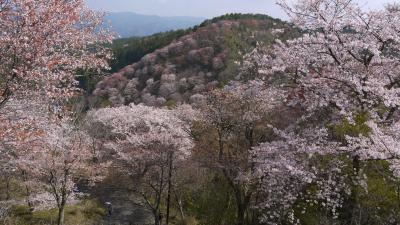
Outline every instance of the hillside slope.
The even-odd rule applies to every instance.
[[[146,55],[139,61],[128,65],[98,83],[94,92],[100,106],[109,105],[119,105],[133,103],[142,103],[155,106],[172,105],[184,102],[195,103],[203,98],[202,94],[211,89],[224,86],[229,80],[240,79],[238,65],[244,54],[252,50],[258,44],[270,45],[277,38],[284,39],[292,37],[296,31],[288,24],[279,20],[263,15],[251,15],[231,14],[204,22],[203,24],[188,31],[181,33],[181,36],[169,44]],[[285,32],[278,34],[273,34],[277,28]]]
[[[114,40],[112,46],[114,57],[115,59],[111,62],[112,72],[116,72],[126,66],[133,63],[140,61],[141,58],[146,55],[153,52],[158,49],[164,47],[169,44],[173,41],[183,36],[192,32],[192,28],[188,28],[190,29],[172,31],[154,34],[150,36],[142,37],[135,37],[118,39]]]

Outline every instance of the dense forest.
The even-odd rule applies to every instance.
[[[103,15],[86,8],[83,0],[60,1],[0,0],[0,146],[0,224],[9,225],[107,225],[293,225],[400,225],[400,53],[400,4],[386,5],[383,9],[367,11],[351,0],[325,0],[277,1],[291,19],[290,23],[259,14],[229,14],[209,20],[194,28],[161,33],[141,38],[114,39],[111,33],[101,28]]]

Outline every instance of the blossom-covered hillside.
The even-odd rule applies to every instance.
[[[144,56],[140,61],[127,65],[120,70],[110,75],[98,83],[93,93],[101,105],[120,105],[132,103],[143,103],[153,106],[173,105],[184,102],[195,103],[203,98],[203,93],[218,87],[222,87],[231,80],[241,79],[238,69],[244,55],[259,45],[268,45],[276,38],[286,39],[295,35],[294,29],[288,24],[276,19],[261,15],[249,15],[231,14],[207,21],[189,31],[178,33],[182,35],[169,44],[154,51]],[[123,46],[129,50],[129,41]],[[122,61],[122,54],[116,60]],[[282,30],[278,35],[275,30]],[[167,38],[173,36],[168,34]]]

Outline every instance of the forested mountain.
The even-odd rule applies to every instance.
[[[221,87],[231,80],[240,79],[239,68],[243,57],[258,45],[271,45],[276,38],[285,39],[296,36],[298,32],[289,24],[265,15],[243,14],[228,14],[211,20],[207,20],[198,26],[189,29],[157,34],[143,38],[132,38],[115,40],[113,46],[115,58],[112,64],[114,73],[106,78],[97,85],[94,95],[100,97],[102,104],[116,105],[143,102],[149,105],[175,104],[185,102],[194,102],[202,97],[202,93],[217,87]],[[281,33],[275,33],[275,30],[281,30]]]
[[[139,37],[151,35],[156,33],[163,32],[180,29],[185,29],[197,25],[202,22],[205,18],[195,17],[164,17],[152,15],[144,15],[131,12],[110,12],[106,14],[105,19],[106,23],[111,22],[111,26],[113,31],[117,33],[121,38],[132,37]]]

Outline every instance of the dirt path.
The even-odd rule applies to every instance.
[[[151,214],[142,204],[139,198],[133,194],[122,190],[112,188],[104,190],[106,191],[100,199],[104,202],[108,202],[112,204],[112,212],[110,217],[105,218],[106,224],[115,225],[150,225],[153,223]]]
[[[140,198],[131,191],[130,183],[128,179],[118,174],[115,174],[109,177],[100,184],[97,184],[90,192],[92,196],[100,200],[105,206],[107,208],[106,204],[107,202],[111,203],[112,207],[112,211],[111,216],[107,216],[104,220],[104,225],[153,225],[153,218],[151,212],[147,210]]]

